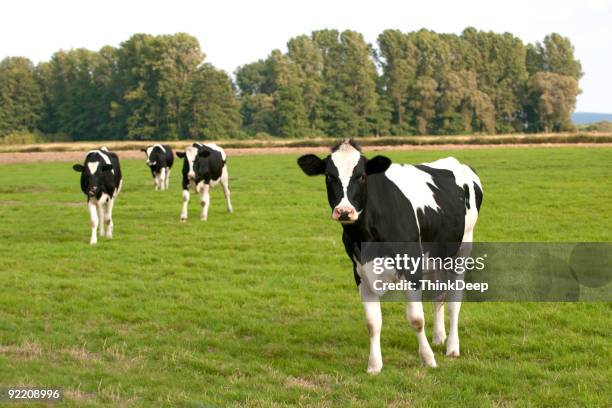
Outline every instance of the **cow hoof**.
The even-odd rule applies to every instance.
[[[434,333],[432,340],[432,344],[435,345],[442,345],[444,344],[446,339],[446,335],[443,333]]]
[[[378,366],[369,366],[367,369],[367,374],[374,375],[376,375],[380,373],[382,369],[382,365]]]
[[[92,240],[88,243],[90,243],[90,245],[96,245],[97,243],[97,241],[96,240]]]
[[[460,357],[460,353],[459,349],[453,349],[447,351],[446,356],[452,358],[458,358]]]
[[[207,221],[207,217],[202,217],[201,216],[200,221],[204,222]]]
[[[447,343],[447,350],[446,355],[449,357],[453,358],[457,358],[460,356],[460,352],[459,341],[458,337],[450,337]]]
[[[181,223],[185,223],[187,222],[187,218],[185,218],[181,217],[180,220]]]
[[[419,353],[420,355],[421,363],[422,365],[434,368],[437,367],[433,351],[429,350],[429,351]]]

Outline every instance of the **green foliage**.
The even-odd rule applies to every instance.
[[[236,100],[231,80],[226,73],[213,67],[209,64],[205,64],[195,71],[191,79],[191,86],[187,95],[187,103],[186,116],[184,122],[187,128],[187,133],[191,139],[202,139],[235,138],[240,131],[240,115],[238,109],[238,101]]]
[[[54,133],[68,135],[75,140],[108,138],[108,132],[115,130],[109,127],[112,121],[109,106],[113,83],[113,72],[109,72],[115,64],[115,52],[109,48],[105,48],[98,53],[83,49],[76,49],[68,51],[60,51],[54,54],[50,62],[42,63],[38,66],[39,77],[44,89],[45,108],[41,128],[46,133]]]
[[[529,79],[528,94],[529,106],[533,114],[538,119],[533,121],[534,126],[539,130],[547,131],[554,131],[573,130],[574,127],[570,120],[570,116],[575,106],[576,98],[579,92],[577,81],[572,77],[550,72],[538,72]]]
[[[7,101],[0,110],[0,132],[39,129],[46,134],[63,135],[75,140],[100,139],[168,140],[186,138],[234,137],[240,133],[240,119],[239,106],[230,77],[206,64],[197,39],[186,34],[154,36],[145,34],[136,34],[116,48],[106,46],[97,52],[81,49],[56,52],[49,62],[40,63],[35,71],[31,63],[15,59],[5,60],[0,71],[0,98]]]
[[[118,75],[125,88],[123,92],[123,104],[119,103],[118,107],[126,121],[128,139],[177,139],[181,136],[186,136],[186,124],[182,122],[188,108],[188,94],[191,89],[193,76],[204,57],[196,38],[182,33],[172,35],[153,36],[144,34],[137,34],[122,44],[119,50]]]
[[[311,36],[300,36],[290,39],[287,45],[288,51],[285,55],[275,49],[266,59],[240,67],[236,72],[236,80],[242,96],[242,109],[245,128],[252,134],[263,131],[280,136],[299,136],[311,134],[325,134],[337,136],[368,135],[387,127],[379,114],[376,67],[373,58],[373,50],[364,40],[361,34],[351,31],[322,30],[313,32]],[[261,103],[269,98],[274,104]],[[253,95],[265,95],[254,101]]]
[[[21,57],[7,57],[0,62],[0,136],[15,132],[31,132],[37,129],[43,105],[40,86],[36,78],[35,68],[29,59]]]
[[[612,122],[604,120],[599,122],[594,123],[582,126],[581,125],[581,129],[588,131],[608,132],[612,132]]]
[[[19,132],[15,131],[15,132],[10,133],[0,136],[0,144],[12,145],[13,144],[35,144],[43,142],[44,138],[39,134],[35,133],[31,133],[27,131],[23,131]]]
[[[533,75],[541,71],[551,72],[571,77],[577,81],[583,76],[582,67],[579,61],[574,57],[574,47],[569,39],[556,33],[545,36],[543,43],[538,42],[534,45],[528,45],[527,52],[527,60],[526,64],[530,74]]]
[[[236,90],[227,75],[208,64],[196,38],[187,34],[161,35],[135,34],[117,48],[106,46],[97,52],[81,49],[56,52],[50,61],[34,66],[24,58],[7,58],[0,65],[0,134],[16,131],[39,131],[78,140],[93,139],[171,140],[191,138],[205,139],[253,136],[261,132],[280,137],[298,137],[316,135],[337,137],[379,135],[507,133],[571,128],[570,116],[577,95],[570,83],[558,77],[539,75],[549,73],[578,81],[583,74],[570,40],[554,33],[545,37],[542,43],[526,44],[511,34],[480,31],[468,26],[460,35],[438,33],[425,29],[407,33],[396,30],[385,30],[379,35],[376,50],[358,32],[327,29],[291,38],[287,43],[287,52],[273,50],[268,57],[239,67],[235,72]],[[551,81],[562,86],[563,90],[546,90]]]

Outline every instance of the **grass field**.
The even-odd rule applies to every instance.
[[[460,328],[462,357],[454,361],[445,357],[441,347],[434,348],[439,368],[430,370],[419,365],[416,336],[404,320],[403,304],[383,304],[382,350],[385,367],[379,376],[367,376],[368,337],[348,258],[342,250],[340,227],[330,220],[322,178],[306,178],[295,164],[296,155],[229,157],[229,168],[235,213],[226,215],[221,188],[213,189],[208,223],[198,221],[199,202],[192,198],[189,223],[178,223],[181,201],[179,171],[174,169],[169,192],[155,192],[144,160],[123,162],[124,188],[115,205],[115,238],[90,248],[88,216],[77,176],[69,163],[0,165],[0,385],[62,386],[65,406],[184,406],[191,407],[242,405],[384,406],[610,406],[612,402],[612,308],[610,303],[499,303],[463,304]],[[396,162],[423,162],[451,154],[477,168],[485,187],[485,197],[476,235],[478,241],[612,241],[612,148],[565,147],[455,151],[387,152]],[[426,331],[431,339],[431,305],[426,305]]]

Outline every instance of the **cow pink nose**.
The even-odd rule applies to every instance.
[[[194,179],[195,177],[195,173],[193,172],[189,172],[188,174],[188,178],[190,179]]]
[[[333,215],[333,219],[336,220],[342,221],[353,220],[355,215],[355,209],[351,206],[338,206],[334,208]]]

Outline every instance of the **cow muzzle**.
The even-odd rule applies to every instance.
[[[195,172],[189,172],[187,176],[189,180],[194,180],[195,178]]]
[[[95,187],[90,188],[87,194],[89,197],[93,197],[95,196],[97,191],[97,187],[93,186]]]
[[[349,224],[354,222],[358,219],[358,214],[354,207],[350,206],[338,206],[334,208],[332,214],[332,218],[336,221],[343,223]]]

